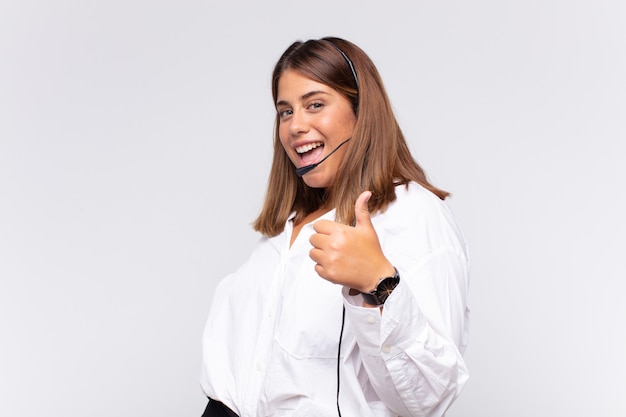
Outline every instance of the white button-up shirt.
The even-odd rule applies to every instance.
[[[242,417],[265,416],[320,417],[337,415],[337,375],[338,347],[344,306],[346,311],[339,363],[339,405],[342,415],[348,417],[411,416],[442,416],[461,390],[469,376],[462,357],[467,341],[469,264],[466,246],[461,233],[445,203],[419,185],[411,183],[407,191],[404,185],[396,188],[397,199],[383,212],[371,216],[385,255],[396,267],[401,277],[400,283],[387,300],[383,309],[362,307],[362,297],[349,295],[348,289],[331,283],[318,276],[308,255],[310,248],[309,238],[314,232],[312,223],[304,226],[290,248],[292,225],[289,220],[282,234],[272,238],[263,237],[244,265],[221,281],[216,290],[203,337],[203,360],[201,384],[207,396],[221,401]],[[333,220],[332,211],[321,217]]]

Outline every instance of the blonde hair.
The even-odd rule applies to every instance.
[[[344,145],[347,149],[338,170],[335,183],[327,189],[309,188],[297,174],[281,143],[278,133],[279,120],[277,115],[275,123],[274,142],[274,153],[264,205],[261,212],[253,224],[254,229],[270,237],[281,233],[291,212],[296,212],[295,223],[299,222],[308,214],[328,203],[336,208],[336,221],[346,224],[352,224],[354,220],[354,203],[361,192],[368,190],[373,192],[368,204],[371,212],[383,211],[396,199],[395,186],[413,181],[419,183],[442,199],[447,197],[448,193],[430,184],[423,170],[413,158],[393,112],[381,78],[373,62],[359,47],[344,39],[327,37],[321,39],[293,43],[283,54],[273,70],[272,89],[273,98],[276,103],[279,77],[287,70],[294,70],[311,79],[331,87],[346,97],[352,104],[356,117],[356,121],[351,140]]]

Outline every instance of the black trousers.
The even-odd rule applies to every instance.
[[[204,412],[201,417],[240,417],[236,413],[231,410],[221,402],[215,400],[209,399],[209,402]]]

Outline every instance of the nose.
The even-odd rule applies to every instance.
[[[309,126],[307,118],[303,111],[298,110],[294,110],[291,117],[289,127],[289,132],[292,136],[296,136],[300,134],[308,132]]]

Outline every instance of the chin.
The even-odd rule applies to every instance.
[[[304,175],[302,178],[304,182],[308,187],[313,188],[319,189],[323,188],[327,188],[333,183],[329,179],[320,177],[319,175],[315,175],[312,173]]]

